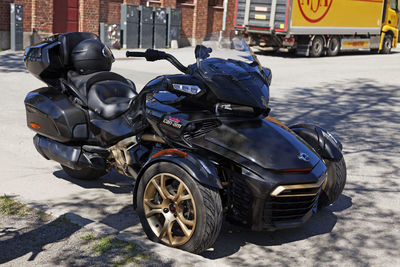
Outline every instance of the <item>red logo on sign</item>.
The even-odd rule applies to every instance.
[[[304,18],[308,21],[312,23],[315,23],[321,21],[326,15],[330,9],[330,8],[332,4],[333,0],[298,0],[298,3],[300,11]]]

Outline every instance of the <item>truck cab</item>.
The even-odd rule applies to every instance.
[[[380,43],[380,51],[386,50],[386,52],[390,53],[391,48],[397,46],[399,30],[399,0],[385,0],[385,7],[382,20],[381,40]]]

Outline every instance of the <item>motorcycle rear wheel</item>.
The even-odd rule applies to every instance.
[[[107,172],[102,170],[99,170],[91,168],[86,168],[78,170],[72,169],[66,166],[62,165],[61,164],[62,169],[71,177],[83,180],[95,180],[106,174],[107,174]]]
[[[325,160],[325,163],[327,167],[327,181],[323,184],[321,193],[319,197],[318,204],[318,208],[323,208],[332,204],[336,201],[342,192],[345,186],[346,180],[346,166],[345,161],[343,156],[342,159],[336,162],[335,161]]]
[[[218,190],[199,183],[192,178],[186,171],[174,164],[165,162],[161,162],[153,165],[145,172],[139,183],[136,196],[137,204],[137,210],[143,229],[150,240],[198,254],[212,246],[219,234],[222,224],[223,215],[221,199]]]

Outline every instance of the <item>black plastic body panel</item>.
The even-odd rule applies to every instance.
[[[192,139],[191,143],[197,147],[206,149],[229,159],[261,175],[264,170],[273,170],[278,171],[286,169],[294,169],[313,168],[321,158],[303,141],[294,134],[281,126],[267,120],[240,120],[236,121],[220,119],[223,124],[206,135],[201,137]],[[308,157],[307,161],[299,158],[300,153],[305,153]]]
[[[38,44],[32,46],[26,47],[24,57],[25,65],[29,72],[33,74],[34,76],[50,85],[55,85],[59,83],[58,78],[65,78],[68,70],[72,69],[72,64],[70,55],[74,47],[80,42],[86,39],[98,39],[98,36],[92,33],[86,32],[71,32],[58,35],[51,36],[44,41]]]
[[[25,99],[27,122],[28,127],[42,135],[60,142],[66,142],[84,140],[88,138],[88,130],[85,111],[72,103],[68,98],[68,97],[60,93],[57,89],[50,87],[44,87],[28,93]],[[34,123],[40,125],[40,129],[36,129],[31,126],[30,123]]]
[[[25,51],[24,59],[25,65],[29,72],[33,74],[37,78],[48,83],[50,81],[62,77],[65,72],[64,66],[62,62],[59,54],[60,48],[60,43],[55,40],[50,41],[46,41],[35,46],[27,47]]]
[[[332,134],[326,130],[318,126],[310,124],[297,124],[290,127],[291,131],[292,130],[312,147],[322,158],[327,159],[334,161],[338,161],[342,159],[343,155],[342,154],[342,145],[340,141]]]
[[[229,187],[230,205],[230,209],[228,215],[229,219],[248,225],[254,231],[271,230],[296,227],[302,225],[309,217],[305,216],[299,219],[285,221],[280,223],[272,222],[269,214],[265,212],[266,205],[269,205],[272,201],[270,195],[273,190],[280,185],[293,184],[315,183],[326,173],[326,167],[322,161],[319,161],[315,167],[310,172],[298,173],[285,173],[272,171],[264,169],[260,176],[250,171],[242,171],[242,173],[231,171],[227,173],[231,179]],[[309,209],[312,215],[312,208]]]

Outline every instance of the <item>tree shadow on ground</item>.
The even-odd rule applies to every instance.
[[[100,222],[120,231],[138,224],[140,223],[131,203],[133,186],[135,181],[131,178],[120,174],[115,171],[111,171],[106,175],[96,180],[83,180],[70,177],[63,170],[59,170],[52,173],[58,178],[65,180],[86,189],[104,189],[116,194],[123,195],[127,195],[130,201],[128,205],[118,202],[116,196],[112,199],[103,197],[100,192],[90,191],[84,196],[78,195],[72,195],[67,201],[59,201],[50,205],[54,208],[66,209],[70,212],[74,212],[78,213],[80,209],[94,209],[103,215],[100,220]]]
[[[24,64],[23,57],[23,52],[2,52],[4,53],[0,53],[0,73],[24,72],[28,72],[27,71]]]
[[[332,132],[344,143],[344,150],[345,156],[357,156],[358,160],[357,164],[362,163],[366,166],[376,166],[382,177],[393,176],[400,177],[400,167],[396,162],[395,154],[400,153],[400,136],[396,133],[400,132],[400,105],[400,91],[398,86],[387,84],[379,84],[372,79],[356,79],[342,81],[313,88],[296,88],[292,90],[286,99],[272,100],[271,104],[272,110],[271,115],[285,122],[289,125],[305,122],[315,123]],[[386,187],[393,186],[385,179],[381,179]]]
[[[33,261],[41,252],[45,250],[44,247],[49,244],[57,242],[69,237],[82,227],[72,223],[71,223],[62,215],[55,220],[27,232],[24,232],[24,229],[16,229],[12,227],[7,229],[3,229],[0,233],[0,264],[6,263],[29,253],[33,253],[32,254],[27,261]]]
[[[344,154],[348,168],[347,184],[342,196],[331,206],[322,210],[314,216],[301,228],[265,233],[252,232],[248,230],[240,230],[226,223],[222,232],[214,247],[214,251],[207,251],[201,255],[210,259],[225,258],[232,265],[241,265],[256,266],[262,264],[268,264],[288,266],[303,265],[305,259],[319,265],[340,262],[344,265],[366,266],[386,260],[391,261],[399,257],[393,248],[400,247],[400,238],[397,230],[400,220],[399,207],[394,204],[399,200],[400,186],[400,168],[398,159],[400,138],[400,118],[398,114],[400,110],[400,91],[398,87],[390,84],[378,84],[372,79],[357,79],[325,84],[321,87],[309,88],[294,88],[283,98],[271,101],[272,110],[271,115],[290,125],[303,122],[316,123],[337,135],[344,145]],[[247,249],[240,250],[243,245]]]
[[[299,228],[287,229],[270,232],[266,231],[262,232],[256,232],[244,227],[233,225],[227,222],[224,225],[219,238],[213,247],[214,251],[206,251],[201,255],[210,259],[216,259],[226,257],[234,254],[239,251],[241,247],[249,243],[264,247],[268,252],[268,247],[272,247],[310,238],[314,236],[330,233],[334,227],[337,221],[337,217],[333,212],[339,212],[349,208],[352,206],[352,201],[350,197],[343,195],[341,195],[335,204],[328,208],[321,210],[310,219],[306,224]]]

